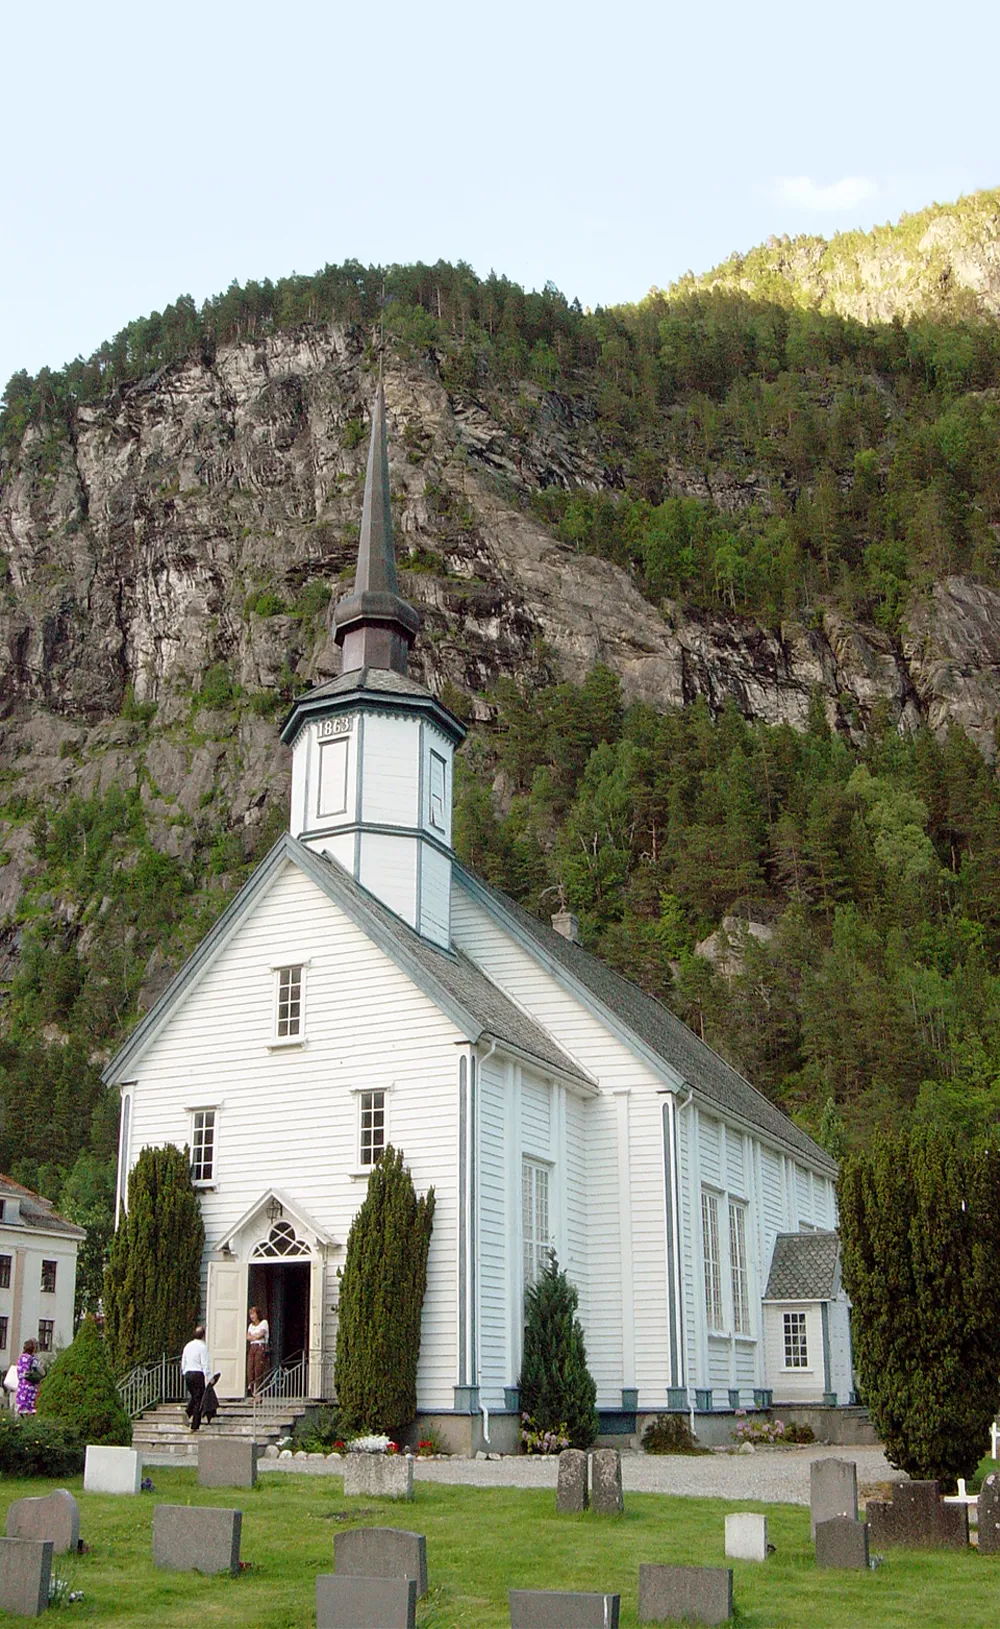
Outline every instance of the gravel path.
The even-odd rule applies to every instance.
[[[836,1457],[855,1461],[862,1495],[876,1483],[907,1478],[890,1467],[879,1447],[816,1447],[760,1450],[753,1455],[714,1453],[703,1456],[653,1456],[626,1452],[621,1456],[624,1490],[753,1502],[809,1504],[810,1462],[819,1457]],[[486,1487],[555,1488],[557,1477],[556,1458],[511,1456],[496,1460],[449,1459],[416,1461],[415,1476],[418,1481]],[[261,1459],[259,1470],[315,1475],[342,1475],[342,1462],[318,1456],[300,1459]]]

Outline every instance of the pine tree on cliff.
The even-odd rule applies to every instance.
[[[191,1181],[188,1152],[171,1145],[143,1149],[129,1177],[127,1209],[113,1241],[105,1277],[104,1304],[106,1334],[115,1371],[121,1375],[137,1363],[180,1352],[198,1320],[204,1230],[198,1198]]]
[[[401,1152],[387,1146],[368,1180],[368,1193],[351,1226],[341,1284],[335,1370],[335,1386],[344,1430],[383,1432],[395,1437],[411,1423],[416,1413],[416,1378],[429,1250],[435,1203],[433,1188],[419,1200]]]
[[[524,1344],[520,1382],[520,1407],[539,1431],[554,1431],[565,1425],[572,1447],[586,1449],[597,1435],[596,1385],[588,1369],[583,1329],[576,1315],[579,1293],[559,1266],[553,1250],[537,1282],[526,1290]]]
[[[106,1347],[93,1316],[83,1320],[71,1345],[59,1354],[46,1375],[38,1394],[37,1413],[40,1418],[57,1419],[78,1432],[83,1443],[129,1446],[132,1436],[131,1423],[122,1405]]]

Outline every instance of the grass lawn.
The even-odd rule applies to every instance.
[[[509,1624],[507,1589],[519,1587],[620,1591],[623,1629],[637,1625],[637,1582],[639,1561],[724,1564],[724,1514],[753,1507],[766,1513],[776,1552],[765,1566],[735,1564],[737,1623],[756,1629],[881,1629],[983,1625],[995,1621],[1000,1590],[1000,1560],[953,1554],[891,1552],[876,1573],[819,1572],[813,1562],[807,1509],[793,1506],[750,1506],[649,1494],[628,1494],[625,1518],[555,1517],[553,1492],[418,1485],[408,1507],[342,1497],[340,1478],[265,1474],[255,1491],[198,1490],[195,1470],[152,1468],[155,1492],[134,1498],[84,1495],[80,1479],[69,1483],[81,1506],[81,1530],[90,1554],[56,1559],[55,1572],[86,1597],[59,1614],[69,1619],[117,1626],[243,1626],[247,1629],[311,1629],[315,1624],[314,1577],[333,1568],[334,1535],[353,1519],[367,1524],[404,1526],[426,1534],[431,1593],[417,1611],[420,1629],[498,1629]],[[155,1572],[152,1563],[152,1509],[159,1503],[236,1505],[244,1511],[242,1557],[253,1566],[238,1579]],[[15,1498],[49,1492],[56,1483],[33,1479],[0,1485],[0,1521]],[[3,1625],[24,1622],[0,1613]]]

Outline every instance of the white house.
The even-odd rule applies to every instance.
[[[355,592],[334,611],[344,671],[296,702],[282,734],[292,753],[291,826],[105,1071],[122,1092],[119,1203],[125,1203],[128,1172],[144,1144],[189,1144],[206,1226],[205,1293],[210,1346],[225,1395],[242,1395],[246,1310],[251,1301],[269,1314],[274,1363],[304,1355],[310,1395],[329,1396],[344,1245],[373,1164],[387,1142],[403,1149],[418,1189],[437,1194],[418,1378],[419,1407],[457,1446],[514,1437],[524,1291],[553,1245],[579,1292],[590,1363],[608,1428],[649,1410],[753,1402],[753,1391],[785,1389],[765,1348],[762,1299],[778,1234],[835,1227],[834,1165],[825,1152],[660,1004],[579,948],[565,912],[545,926],[458,865],[451,842],[453,756],[464,726],[405,670],[419,619],[396,592],[382,387],[374,409]]]
[[[50,1353],[70,1344],[73,1338],[77,1253],[86,1231],[60,1216],[49,1201],[4,1176],[0,1176],[0,1364],[4,1371],[17,1360],[28,1337],[34,1339],[41,1353]]]

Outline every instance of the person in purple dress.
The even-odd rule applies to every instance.
[[[36,1359],[37,1346],[35,1341],[29,1337],[24,1343],[23,1349],[17,1363],[18,1384],[15,1399],[15,1408],[18,1413],[35,1414],[40,1381],[28,1380],[29,1375],[38,1374]]]

